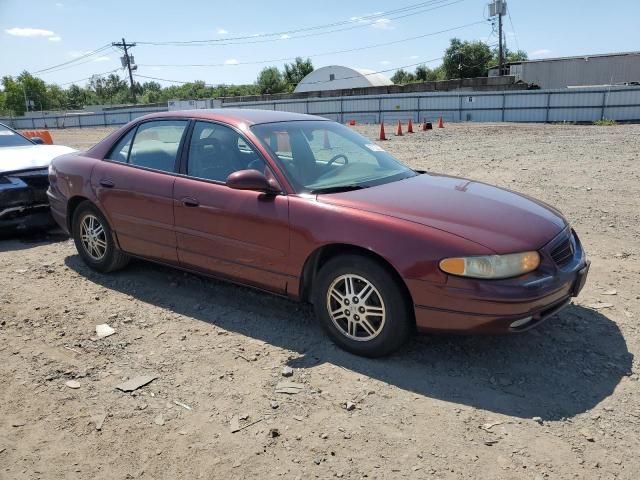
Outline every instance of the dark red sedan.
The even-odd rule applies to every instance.
[[[340,124],[312,116],[280,112],[224,109],[161,113],[144,116],[119,129],[87,152],[66,155],[55,159],[50,170],[49,200],[57,223],[72,234],[80,255],[90,267],[105,273],[121,268],[134,256],[221,278],[313,303],[318,318],[335,343],[352,352],[367,356],[380,356],[396,350],[413,331],[512,332],[529,329],[565,306],[583,288],[589,265],[577,235],[557,210],[523,195],[477,182],[412,170],[371,141]]]

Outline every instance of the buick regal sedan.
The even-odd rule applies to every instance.
[[[221,278],[313,304],[316,316],[332,339],[347,351],[366,356],[381,356],[398,349],[414,330],[483,333],[519,332],[533,327],[565,306],[584,286],[589,265],[577,235],[557,210],[529,197],[475,181],[412,170],[371,141],[340,124],[313,116],[279,112],[223,109],[160,113],[142,117],[119,129],[90,150],[57,158],[52,164],[48,194],[55,220],[72,235],[81,258],[91,267],[105,273],[124,267],[131,256]]]

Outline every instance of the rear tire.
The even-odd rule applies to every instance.
[[[72,220],[72,233],[77,250],[85,263],[92,269],[105,273],[115,271],[124,267],[129,261],[129,256],[117,248],[113,238],[113,234],[106,219],[96,206],[88,201],[84,201],[75,209]]]
[[[397,278],[388,271],[384,266],[372,259],[361,255],[342,255],[329,260],[321,269],[314,281],[312,295],[315,312],[321,324],[335,343],[349,352],[366,357],[378,357],[387,355],[398,349],[407,339],[412,330],[413,318],[411,304]]]

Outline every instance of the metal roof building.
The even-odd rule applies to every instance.
[[[393,85],[393,82],[383,75],[370,70],[361,69],[339,66],[327,66],[316,69],[305,77],[296,87],[294,93],[303,92],[333,90],[347,89],[378,86],[386,86]]]
[[[640,52],[625,52],[619,53],[589,55],[543,59],[515,62],[505,65],[502,74],[515,76],[517,80],[536,85],[543,89],[551,89],[584,86],[613,85],[640,82]],[[489,70],[489,76],[498,76],[498,67]]]

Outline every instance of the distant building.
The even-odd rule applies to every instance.
[[[327,66],[316,69],[305,77],[296,87],[294,93],[316,91],[337,90],[379,86],[386,86],[393,85],[393,82],[383,75],[370,70],[361,69],[339,66]]]
[[[626,84],[640,82],[640,52],[602,54],[540,59],[516,62],[505,64],[503,74],[515,76],[516,80],[535,85],[543,89],[553,89],[583,86],[612,85]],[[489,70],[489,77],[498,76],[498,67]]]

